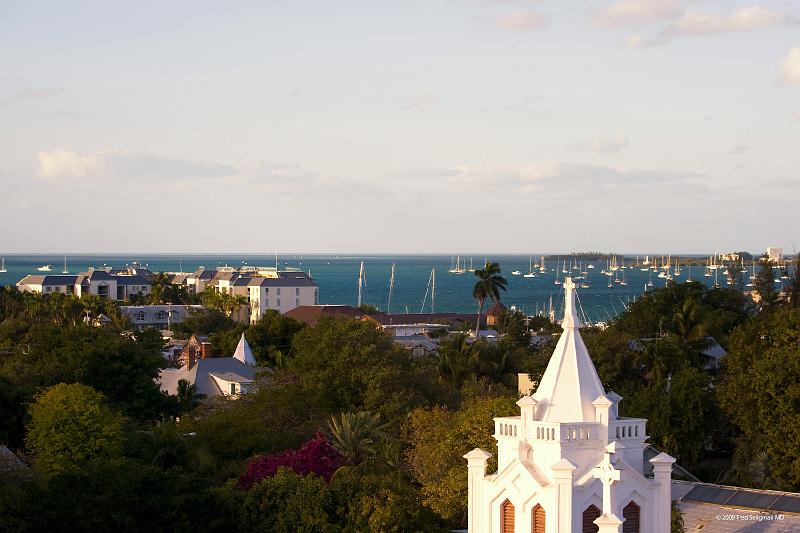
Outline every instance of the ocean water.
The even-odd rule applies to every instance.
[[[395,280],[390,312],[420,312],[425,299],[424,312],[431,312],[431,295],[428,289],[431,270],[436,269],[436,312],[477,312],[477,305],[471,294],[476,279],[473,273],[455,274],[448,272],[454,259],[450,256],[424,255],[371,255],[365,256],[343,255],[294,255],[279,257],[279,266],[299,268],[310,272],[319,285],[320,303],[356,305],[360,262],[364,260],[366,283],[363,289],[362,302],[387,310],[391,264],[396,263]],[[529,257],[516,255],[495,255],[487,258],[499,263],[508,282],[508,290],[500,295],[505,306],[515,306],[529,315],[548,308],[551,297],[558,317],[563,306],[563,292],[561,286],[554,283],[557,274],[563,281],[562,263],[547,261],[547,272],[532,279],[510,273],[515,270],[527,273]],[[666,280],[635,268],[623,270],[627,286],[613,283],[609,289],[609,278],[601,273],[607,263],[597,260],[591,270],[585,262],[582,270],[588,272],[591,287],[578,289],[580,305],[586,317],[593,322],[606,320],[623,311],[626,305],[642,294],[649,279],[658,287],[665,286]],[[118,267],[137,262],[155,271],[193,271],[202,265],[206,267],[251,265],[275,266],[275,256],[195,255],[76,255],[67,257],[68,270],[73,274],[86,270],[89,266],[100,267],[106,265]],[[0,273],[0,285],[13,285],[27,274],[38,274],[36,267],[47,264],[53,265],[51,274],[60,274],[63,269],[64,256],[42,255],[9,255],[4,257],[7,273]],[[714,284],[714,277],[704,277],[702,267],[691,267],[693,279],[708,285]],[[675,281],[685,281],[690,273],[689,267],[681,267],[682,273]],[[485,256],[472,256],[473,263],[477,269],[484,263]],[[725,287],[725,278],[720,271],[719,283]],[[578,277],[581,269],[571,270]]]

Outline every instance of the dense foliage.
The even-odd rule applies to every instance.
[[[234,401],[222,398],[200,401],[189,383],[180,384],[178,398],[162,394],[153,380],[165,363],[161,355],[162,339],[157,331],[132,332],[113,302],[60,295],[41,296],[0,289],[0,439],[32,467],[33,478],[0,486],[0,532],[69,530],[216,531],[443,531],[465,525],[466,466],[462,455],[476,447],[495,452],[492,418],[517,414],[517,372],[527,372],[535,388],[546,367],[561,328],[544,317],[530,319],[517,312],[505,312],[494,327],[503,335],[498,341],[473,340],[467,332],[442,332],[437,353],[417,358],[393,342],[373,320],[325,319],[310,327],[270,311],[255,325],[239,324],[232,318],[241,301],[207,294],[189,297],[160,276],[148,301],[177,303],[200,298],[207,306],[173,329],[179,336],[208,335],[218,355],[230,355],[244,333],[260,365],[270,369],[259,377],[256,389]],[[702,479],[762,487],[800,489],[800,315],[798,278],[790,279],[782,292],[764,281],[776,276],[765,262],[754,301],[736,289],[709,289],[698,283],[675,284],[644,294],[605,329],[583,328],[582,334],[605,388],[622,395],[621,415],[647,418],[650,442]],[[479,307],[502,292],[499,267],[491,267],[479,278],[475,296]],[[708,354],[721,347],[728,352],[719,362]],[[680,514],[673,514],[673,530],[680,531]]]

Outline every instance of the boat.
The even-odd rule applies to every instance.
[[[69,274],[69,272],[67,266],[67,259],[65,255],[64,258],[64,267],[62,271],[62,274]]]
[[[529,272],[523,275],[525,276],[522,277],[529,278],[533,278],[537,276],[533,273],[533,271],[532,259],[530,256],[529,258]]]
[[[458,274],[462,274],[466,272],[466,270],[463,265],[462,265],[460,260],[460,256],[458,256],[456,260],[455,266],[448,271],[451,273]]]
[[[517,270],[515,270],[510,273],[513,273],[511,274],[516,276],[521,275],[521,271]]]
[[[559,278],[559,273],[557,265],[555,270],[556,274],[556,278],[554,282],[555,285],[561,285],[562,283]]]
[[[540,273],[542,273],[546,272],[546,267],[544,258],[542,255],[541,259],[541,263],[539,269]]]
[[[475,272],[475,269],[473,265],[473,259],[471,256],[470,261],[470,266],[468,270],[468,272]]]
[[[5,267],[4,258],[0,259],[0,273],[6,273],[7,271],[7,269]]]
[[[41,272],[48,272],[52,271],[52,266],[48,264],[49,265],[45,265],[38,267],[37,266],[37,270]]]

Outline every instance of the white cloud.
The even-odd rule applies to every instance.
[[[0,99],[0,107],[28,101],[41,101],[50,99],[63,92],[63,89],[55,87],[47,87],[45,88],[25,88],[12,95]]]
[[[38,152],[38,177],[52,185],[61,184],[75,185],[89,184],[93,187],[105,186],[115,188],[131,185],[137,187],[157,185],[159,190],[184,194],[187,183],[197,179],[203,179],[203,187],[212,186],[238,195],[257,196],[265,194],[286,197],[298,196],[309,197],[371,197],[386,196],[387,191],[377,186],[310,171],[297,164],[260,161],[239,161],[235,164],[185,160],[150,154],[135,154],[120,152],[80,153],[64,150]]]
[[[448,171],[447,181],[453,189],[463,193],[471,192],[480,194],[485,192],[487,185],[500,188],[512,196],[531,194],[539,196],[562,196],[579,197],[596,202],[600,197],[639,196],[646,197],[657,192],[659,196],[671,195],[688,196],[707,193],[709,177],[698,173],[642,170],[622,170],[607,166],[560,163],[538,163],[526,165],[514,165],[510,164],[482,166],[469,165],[454,167]]]
[[[729,154],[736,155],[740,155],[750,150],[749,146],[744,144],[740,144],[731,148],[728,152]]]
[[[427,93],[419,93],[410,99],[407,103],[403,105],[403,108],[407,110],[415,110],[430,107],[434,105],[438,102],[438,97],[434,95]]]
[[[703,13],[689,10],[676,20],[671,23],[664,31],[664,35],[672,36],[683,35],[701,35],[739,32],[785,25],[794,25],[799,22],[796,18],[774,10],[760,6],[753,6],[737,10],[731,16],[718,13]]]
[[[513,13],[497,17],[494,21],[496,27],[501,30],[511,32],[528,32],[545,27],[549,21],[547,17],[528,11],[518,11]]]
[[[610,137],[598,137],[591,140],[578,143],[572,147],[574,150],[582,152],[605,153],[616,153],[629,145],[628,135],[623,132]]]
[[[190,178],[221,177],[234,174],[236,170],[233,166],[209,162],[197,162],[148,154],[136,154],[121,152],[107,152],[79,153],[66,150],[55,150],[38,152],[39,177],[52,181],[82,179],[118,182],[132,180],[166,180]]]
[[[594,13],[592,17],[593,23],[598,26],[614,28],[619,27],[633,26],[667,20],[673,18],[679,14],[682,8],[680,0],[618,0],[607,7]]]
[[[625,47],[637,49],[654,47],[658,46],[662,46],[668,43],[668,40],[660,36],[648,37],[638,33],[629,36],[623,43]]]
[[[793,86],[800,85],[800,46],[791,49],[782,61],[779,67],[779,75],[778,82],[782,85]]]

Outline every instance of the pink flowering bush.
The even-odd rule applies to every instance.
[[[280,467],[286,467],[300,475],[315,474],[329,481],[334,472],[346,462],[344,458],[321,433],[317,432],[314,438],[301,444],[299,448],[286,450],[278,453],[258,456],[249,463],[246,473],[239,478],[239,487],[247,489],[262,479],[275,475]]]

